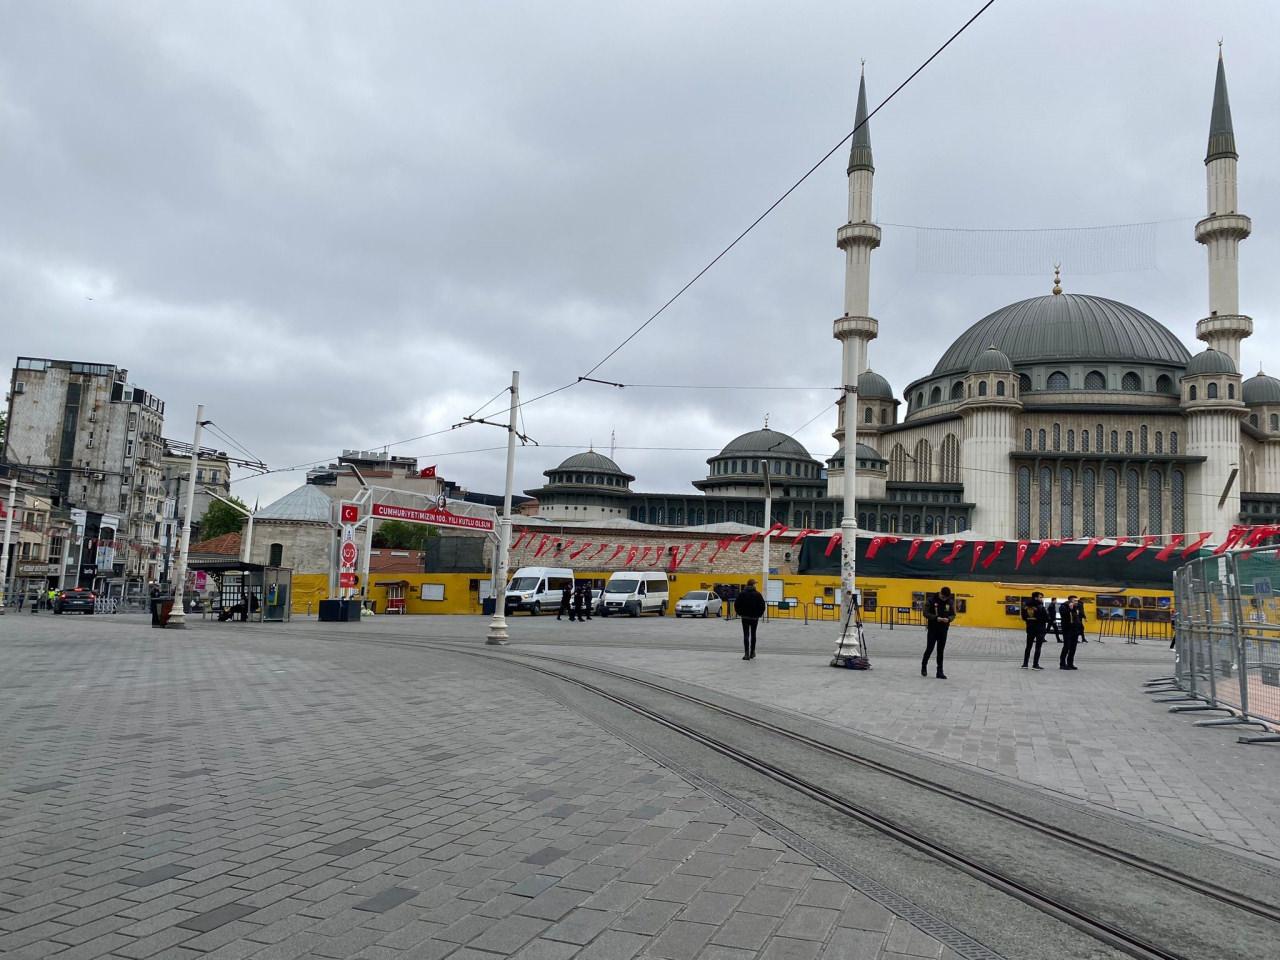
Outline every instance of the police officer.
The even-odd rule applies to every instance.
[[[161,591],[159,585],[154,581],[150,583],[149,592],[149,601],[151,616],[151,627],[163,627],[164,624],[161,618]]]
[[[563,588],[556,619],[560,620],[564,614],[568,614],[571,622],[574,618],[571,605],[573,595],[571,586],[566,584]]]
[[[1064,637],[1064,649],[1060,655],[1060,669],[1075,670],[1074,659],[1078,641],[1082,637],[1085,627],[1085,615],[1081,604],[1075,595],[1071,595],[1061,608],[1062,626]]]
[[[924,613],[927,623],[927,646],[922,660],[921,675],[928,677],[928,666],[930,658],[936,648],[937,653],[936,668],[936,679],[947,679],[943,669],[944,652],[949,625],[955,618],[955,605],[952,593],[948,586],[944,586],[926,602]]]
[[[1026,641],[1022,669],[1027,669],[1034,643],[1034,658],[1031,669],[1043,669],[1039,664],[1041,649],[1044,642],[1048,623],[1048,613],[1043,603],[1043,594],[1036,590],[1023,606],[1022,613],[1026,629]]]

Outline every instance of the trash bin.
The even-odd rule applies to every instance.
[[[170,597],[161,601],[159,611],[159,618],[162,626],[166,626],[170,618],[174,604],[174,598]]]
[[[319,620],[323,622],[347,622],[360,620],[360,612],[361,604],[359,600],[350,600],[328,599],[319,602]]]
[[[496,607],[496,597],[488,597],[481,600],[482,614],[486,616],[491,616],[495,613]]]

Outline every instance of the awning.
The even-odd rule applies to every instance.
[[[374,581],[372,586],[377,587],[382,587],[401,586],[406,587],[410,585],[409,581],[405,580],[392,580],[388,581],[384,580]]]

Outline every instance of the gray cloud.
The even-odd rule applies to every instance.
[[[851,125],[858,58],[867,57],[870,99],[876,103],[970,12],[970,4],[708,4],[178,4],[174,3],[11,5],[0,41],[0,323],[14,352],[117,362],[168,402],[167,434],[187,437],[194,403],[275,466],[300,463],[448,427],[503,387],[516,366],[528,397],[580,375],[659,305]],[[1157,270],[1081,277],[1064,264],[1066,289],[1116,297],[1150,312],[1189,342],[1207,299],[1203,251],[1192,240],[1192,222],[1203,214],[1203,157],[1218,36],[1224,36],[1241,165],[1240,203],[1257,230],[1242,250],[1242,304],[1257,326],[1244,358],[1251,370],[1276,338],[1279,120],[1273,105],[1280,69],[1268,46],[1280,19],[1272,3],[1171,4],[1155,22],[1144,7],[999,3],[872,123],[877,217],[886,222],[963,226],[1066,226],[1162,219]],[[840,363],[829,325],[841,308],[842,260],[832,240],[846,208],[841,154],[599,374],[628,382],[799,385],[798,393],[620,390],[586,384],[528,407],[524,427],[545,446],[521,450],[518,486],[531,487],[577,443],[626,447],[708,447],[707,452],[620,449],[617,457],[645,489],[685,490],[711,451],[764,420],[784,430],[800,426],[830,402]],[[1050,277],[949,276],[918,271],[911,232],[888,227],[873,263],[872,310],[882,323],[870,360],[901,392],[964,327],[1002,304],[1048,291]],[[475,489],[500,489],[502,452],[457,453],[504,443],[500,430],[475,427],[397,447]],[[831,453],[831,414],[799,434],[814,455]],[[301,478],[287,473],[241,484],[268,500]]]

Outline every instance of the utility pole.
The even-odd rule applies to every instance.
[[[168,628],[185,629],[185,615],[183,606],[192,516],[202,430],[206,422],[204,418],[204,404],[198,404],[196,408],[195,426],[190,465],[186,503],[178,553],[174,567],[174,578],[173,607],[167,622]]]
[[[765,496],[764,503],[764,515],[763,520],[765,532],[763,539],[762,580],[761,582],[762,592],[765,598],[765,615],[767,620],[768,612],[768,590],[770,570],[770,532],[772,528],[772,492],[769,471],[770,461],[766,459],[759,460],[763,478]]]
[[[860,617],[857,607],[855,570],[857,542],[856,494],[857,427],[856,423],[857,405],[856,370],[848,361],[851,350],[846,349],[843,450],[844,463],[843,478],[843,516],[841,522],[841,583],[843,604],[841,629],[835,657],[864,656],[858,624]]]
[[[4,528],[3,545],[0,549],[0,614],[4,613],[8,598],[6,588],[9,581],[6,574],[8,565],[13,521],[16,505],[17,473],[12,471],[9,482],[9,491]]]
[[[499,522],[499,542],[497,562],[497,586],[494,612],[486,639],[487,645],[505,645],[508,641],[507,625],[505,615],[505,598],[509,565],[512,527],[512,490],[514,482],[514,465],[519,389],[519,371],[513,371],[510,395],[506,472],[502,517]]]

